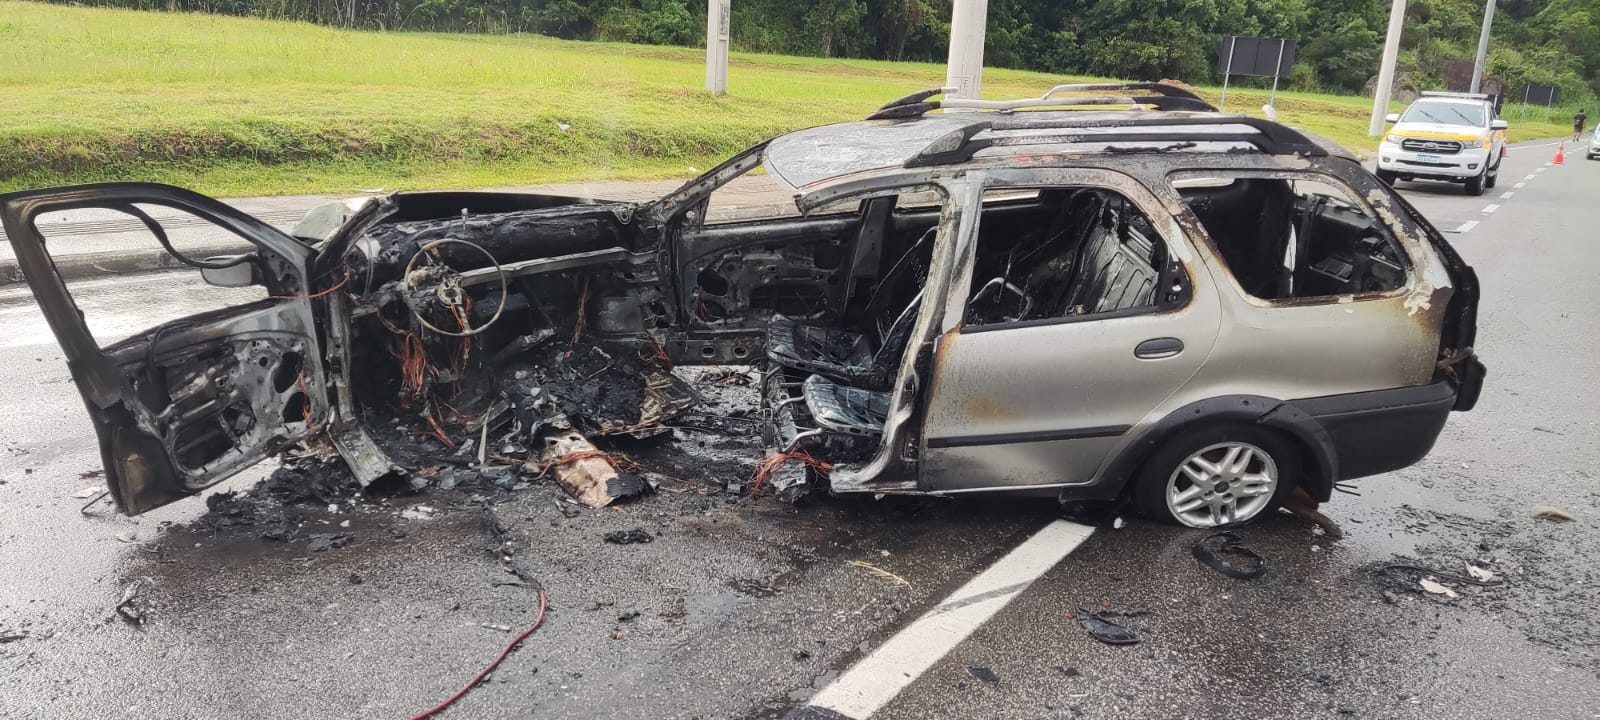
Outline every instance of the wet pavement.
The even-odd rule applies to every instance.
[[[296,506],[303,524],[287,543],[261,539],[262,526],[199,523],[205,503],[191,500],[129,520],[101,505],[81,516],[76,492],[94,485],[99,453],[57,348],[24,290],[0,289],[1,322],[0,525],[0,717],[408,718],[458,689],[534,619],[538,591],[506,571],[495,523],[551,603],[543,628],[446,717],[651,718],[778,718],[1057,514],[1053,502],[814,498],[792,505],[716,492],[722,478],[696,477],[693,464],[677,466],[656,495],[607,510],[572,510],[549,481],[516,493],[468,488]],[[1288,518],[1271,518],[1238,532],[1269,563],[1263,578],[1234,581],[1197,562],[1189,547],[1207,534],[1130,520],[1122,529],[1103,528],[873,717],[1439,718],[1600,718],[1600,484],[1598,316],[1584,296],[1594,251],[1592,189],[1600,186],[1600,162],[1543,169],[1544,151],[1513,152],[1499,188],[1479,199],[1462,196],[1458,186],[1403,184],[1406,194],[1445,230],[1479,222],[1451,239],[1478,271],[1484,288],[1479,349],[1492,373],[1477,410],[1453,416],[1432,456],[1412,469],[1360,481],[1323,508],[1347,533],[1336,541]],[[183,272],[77,284],[78,300],[102,342],[234,297]],[[1490,588],[1449,581],[1458,599],[1425,594],[1403,563],[1461,575],[1472,560],[1506,581]],[[1070,616],[1078,608],[1121,611],[1142,642],[1117,648],[1094,641]],[[130,624],[112,610],[132,584],[145,624]],[[1564,524],[1530,517],[1533,505],[1557,505],[1578,519]],[[653,541],[625,546],[603,541],[610,531],[644,530]],[[349,534],[346,546],[314,552],[309,536]],[[248,489],[269,468],[217,488]]]

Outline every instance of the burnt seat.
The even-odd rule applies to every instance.
[[[767,358],[777,366],[819,375],[850,386],[879,390],[888,387],[897,372],[899,362],[911,334],[923,294],[919,289],[908,304],[896,306],[893,292],[918,271],[917,259],[929,253],[935,232],[931,228],[914,243],[885,275],[867,304],[867,313],[874,327],[864,332],[829,326],[808,324],[777,314],[768,323],[765,351]]]

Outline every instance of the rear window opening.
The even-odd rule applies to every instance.
[[[1241,288],[1252,297],[1264,300],[1285,300],[1395,291],[1406,284],[1406,256],[1387,228],[1346,189],[1322,179],[1285,179],[1273,177],[1190,178],[1173,182],[1204,228],[1220,257]]]

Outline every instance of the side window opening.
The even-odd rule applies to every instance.
[[[1406,257],[1386,227],[1346,190],[1325,180],[1258,177],[1189,179],[1176,181],[1179,192],[1204,227],[1225,265],[1245,293],[1262,300],[1302,299],[1397,290],[1406,283]]]
[[[759,166],[734,178],[712,191],[705,203],[703,225],[707,226],[726,225],[754,221],[799,217],[801,213],[795,205],[792,192]],[[861,208],[858,200],[847,200],[814,209],[806,216],[813,217],[857,214]]]
[[[1118,193],[1098,188],[1051,187],[1024,191],[1010,188],[986,191],[978,228],[977,249],[965,325],[974,326],[1076,317],[1156,308],[1161,300],[1162,270],[1168,265],[1167,248],[1150,222],[1136,206]]]
[[[252,248],[247,240],[183,209],[163,205],[136,203],[129,206],[90,207],[44,212],[34,218],[33,226],[47,248],[69,248],[82,241],[86,231],[109,236],[121,246],[167,252],[144,221],[123,208],[130,207],[143,214],[162,229],[173,249],[192,260],[204,261],[215,256],[247,252]],[[172,259],[172,268],[153,274],[128,274],[122,281],[131,286],[160,287],[164,302],[133,305],[102,294],[93,280],[84,284],[84,291],[74,293],[83,311],[84,322],[103,349],[158,326],[202,312],[219,310],[266,299],[269,291],[260,284],[225,288],[205,284],[199,271]]]

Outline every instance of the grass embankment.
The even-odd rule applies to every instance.
[[[0,0],[0,190],[105,180],[148,180],[174,183],[219,196],[346,191],[361,188],[469,187],[583,179],[685,176],[765,137],[805,126],[858,118],[887,99],[943,82],[942,65],[736,54],[730,72],[731,97],[713,98],[704,93],[702,50],[559,41],[543,37],[351,32],[306,24],[214,16],[67,7]],[[1375,146],[1366,136],[1367,100],[1280,92],[1281,118],[1356,149]],[[1069,77],[988,69],[984,93],[991,97],[1027,97]],[[1266,92],[1229,90],[1229,106],[1258,114]],[[1560,120],[1549,127],[1518,123],[1513,138],[1560,134]]]

